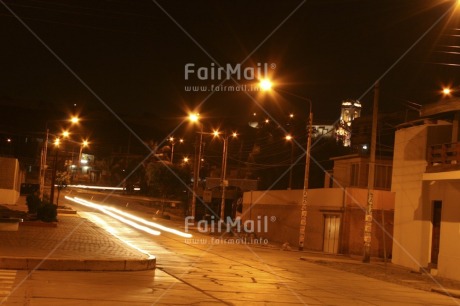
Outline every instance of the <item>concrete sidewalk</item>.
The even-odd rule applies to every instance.
[[[78,214],[58,214],[57,226],[39,222],[28,222],[20,223],[18,231],[0,231],[0,269],[78,270],[105,271],[130,271],[155,269],[156,259],[141,252],[131,247],[86,219],[80,218]],[[25,197],[21,197],[15,205],[1,205],[12,210],[21,211],[28,211],[25,202]]]

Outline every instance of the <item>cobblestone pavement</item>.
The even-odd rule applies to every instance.
[[[147,256],[126,245],[115,237],[109,234],[88,220],[74,216],[59,216],[58,227],[50,227],[23,225],[19,226],[19,231],[0,231],[0,239],[2,245],[0,252],[0,257],[16,257],[51,258],[65,259],[72,258],[84,260],[87,259],[124,259],[128,258],[143,259]]]

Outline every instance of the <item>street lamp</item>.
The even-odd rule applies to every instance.
[[[229,135],[225,133],[223,136],[223,142],[224,140],[223,147],[222,165],[221,178],[221,185],[222,187],[221,204],[220,219],[225,222],[225,207],[226,191],[226,187],[228,183],[226,179],[227,161],[228,155],[228,140],[229,136],[236,138],[238,134],[234,132]],[[219,136],[219,131],[215,131],[214,134],[215,136]]]
[[[53,204],[54,204],[54,193],[56,180],[57,170],[58,159],[59,151],[59,147],[61,143],[61,139],[57,138],[56,138],[54,142],[55,150],[55,156],[53,166],[52,180],[51,184],[50,197],[50,203]],[[68,131],[67,133],[64,132],[62,136],[65,138],[69,136],[69,135]]]
[[[293,137],[289,134],[285,136],[286,141],[290,142],[291,148],[290,163],[288,187],[288,190],[291,190],[292,186],[292,174],[293,166],[294,148]]]
[[[79,155],[78,159],[78,163],[79,167],[81,167],[82,153],[84,147],[88,147],[89,145],[89,141],[87,140],[83,140],[81,144],[80,145]]]
[[[175,143],[175,138],[171,136],[169,139],[169,140],[171,143],[171,155],[170,160],[171,164],[173,164],[174,156],[174,149],[176,142]],[[183,143],[183,139],[179,139],[179,143]]]
[[[308,102],[309,104],[308,110],[309,114],[308,125],[308,130],[306,150],[306,156],[305,171],[303,191],[301,207],[301,213],[299,235],[299,249],[301,252],[304,248],[307,216],[308,198],[309,172],[311,156],[310,155],[311,148],[312,130],[313,117],[312,106],[312,100],[280,89],[277,90],[287,94]],[[272,83],[269,79],[264,79],[260,81],[260,88],[266,91],[270,91],[272,87]]]
[[[197,113],[193,113],[189,115],[189,119],[192,123],[196,123],[200,125],[199,141],[199,145],[195,147],[194,168],[193,185],[192,192],[193,190],[191,209],[191,214],[194,218],[195,217],[196,211],[196,200],[198,185],[199,176],[201,160],[201,155],[203,136],[203,125],[200,123],[199,118],[199,114]]]
[[[40,180],[39,184],[40,188],[39,190],[40,194],[40,199],[43,199],[44,190],[45,178],[47,160],[47,156],[49,137],[50,132],[48,127],[49,123],[54,122],[65,122],[67,121],[71,123],[71,125],[78,124],[80,120],[78,116],[73,116],[69,119],[59,120],[50,120],[46,121],[45,126],[46,136],[45,140],[44,145],[42,148],[40,166]]]

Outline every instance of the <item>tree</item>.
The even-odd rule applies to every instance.
[[[164,162],[150,162],[147,166],[145,172],[148,189],[149,194],[166,199],[183,199],[186,194],[187,188],[191,179],[190,169],[186,166],[179,166]]]

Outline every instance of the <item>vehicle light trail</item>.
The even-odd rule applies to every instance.
[[[65,198],[80,204],[97,209],[121,221],[134,227],[139,229],[144,230],[145,226],[139,224],[132,221],[133,220],[148,226],[170,233],[186,238],[190,238],[193,236],[189,233],[187,233],[153,222],[149,221],[125,212],[115,208],[102,205],[82,199],[75,197],[70,197],[66,196]],[[158,235],[161,233],[148,228],[148,229],[157,233],[153,235]],[[131,220],[128,220],[123,217],[131,219]]]
[[[139,224],[120,216],[108,210],[107,211],[107,207],[82,199],[76,197],[72,198],[67,196],[65,196],[65,198],[76,203],[89,207],[94,208],[118,220],[135,228],[146,232],[153,235],[157,236],[161,234],[160,232]]]
[[[93,214],[88,214],[88,218],[92,219],[93,221],[97,223],[108,232],[115,237],[120,240],[124,243],[131,247],[148,256],[149,259],[155,258],[155,256],[149,253],[149,252],[138,247],[129,241],[123,238],[119,235],[118,234],[118,230],[115,228],[109,225],[106,221],[99,217]]]

